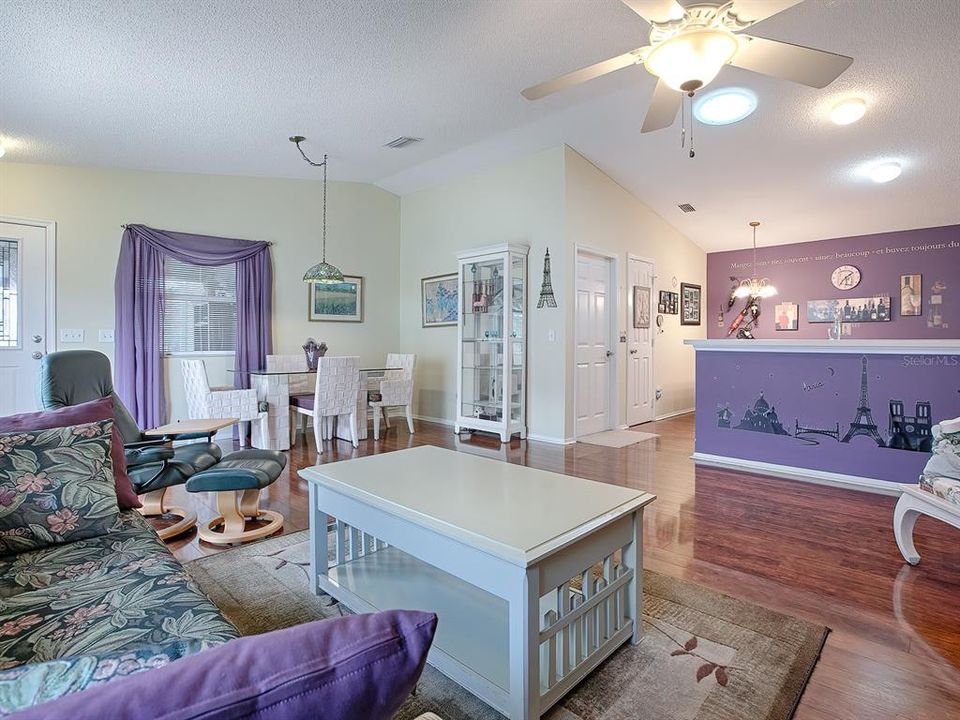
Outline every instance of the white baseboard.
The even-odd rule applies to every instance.
[[[728,469],[742,470],[781,478],[893,496],[899,496],[902,492],[901,483],[825,471],[801,468],[757,461],[696,452],[690,457],[695,463]]]
[[[572,438],[561,438],[528,433],[527,438],[528,440],[532,440],[537,442],[541,442],[558,445],[568,445],[573,444],[577,441]]]
[[[414,419],[443,425],[445,426],[452,427],[455,425],[454,421],[445,418],[441,418],[428,416],[417,415],[413,415]]]
[[[688,408],[674,411],[658,415],[655,416],[654,421],[659,421],[682,415],[683,415],[695,412],[695,407],[690,407]]]

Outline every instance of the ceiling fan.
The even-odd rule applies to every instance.
[[[726,64],[817,88],[825,88],[854,62],[850,57],[792,44],[743,34],[745,30],[803,0],[736,0],[712,3],[690,0],[621,0],[651,25],[648,45],[523,90],[522,95],[529,100],[535,100],[626,67],[641,64],[658,79],[641,131],[645,133],[672,126],[685,94],[690,96],[710,83]]]

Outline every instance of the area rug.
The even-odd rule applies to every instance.
[[[816,663],[829,628],[775,612],[667,576],[644,571],[644,637],[639,645],[624,645],[545,716],[550,720],[786,720],[791,717]],[[329,596],[314,596],[308,586],[309,544],[305,531],[270,539],[187,563],[188,572],[245,636],[350,612]],[[503,716],[428,665],[415,694],[403,705],[395,720],[410,720],[430,710],[445,720],[503,720]]]
[[[659,435],[650,433],[626,430],[611,430],[577,438],[578,442],[614,448],[622,448],[634,444],[659,437]]]

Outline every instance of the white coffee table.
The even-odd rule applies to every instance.
[[[298,473],[309,482],[313,590],[325,591],[358,613],[397,608],[433,611],[440,619],[428,662],[512,720],[538,718],[626,640],[639,641],[642,624],[638,619],[642,606],[642,513],[655,496],[644,492],[543,471],[430,446],[426,446],[307,468]],[[334,560],[329,562],[327,515],[335,517]],[[570,591],[570,580],[580,579],[584,592]],[[601,577],[594,580],[591,568],[600,563]]]

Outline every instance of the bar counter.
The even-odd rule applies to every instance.
[[[686,340],[696,350],[696,431],[694,460],[698,463],[855,488],[897,495],[900,483],[915,483],[930,454],[932,424],[960,416],[960,340],[859,340],[846,339],[837,341],[797,340]]]

